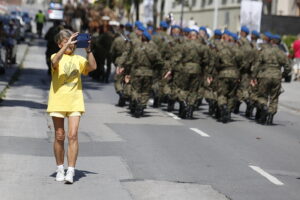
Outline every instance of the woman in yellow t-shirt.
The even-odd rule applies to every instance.
[[[59,32],[56,36],[56,41],[60,49],[57,53],[51,56],[52,72],[52,79],[49,96],[47,112],[49,113],[53,120],[55,131],[54,151],[57,167],[56,181],[66,181],[66,183],[73,183],[73,178],[75,174],[75,168],[78,152],[78,130],[81,114],[85,112],[83,95],[82,90],[81,74],[86,75],[91,71],[96,70],[96,61],[90,49],[90,47],[86,48],[87,55],[87,59],[81,56],[73,54],[76,47],[76,38],[79,33],[73,33],[69,30],[65,29]],[[68,118],[68,141],[69,141],[67,154],[68,164],[68,170],[65,176],[64,171],[64,142],[65,138],[64,121],[65,116]]]

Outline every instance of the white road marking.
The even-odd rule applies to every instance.
[[[250,169],[251,168],[258,173],[269,180],[272,183],[276,185],[282,186],[283,185],[285,184],[280,181],[275,177],[266,172],[262,169],[260,167],[256,166],[249,165]]]
[[[168,115],[177,120],[178,120],[182,119],[180,118],[174,114],[172,113],[167,112]]]
[[[211,136],[206,133],[196,128],[191,128],[189,129],[197,133],[203,137],[209,137]]]

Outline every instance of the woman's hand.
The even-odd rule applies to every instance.
[[[86,52],[89,53],[91,52],[91,40],[89,40],[88,43],[89,44],[87,48],[85,48]]]
[[[78,43],[77,42],[76,37],[78,36],[79,32],[76,32],[75,34],[74,32],[68,40],[66,44],[68,46],[74,44]]]

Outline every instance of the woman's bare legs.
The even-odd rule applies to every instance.
[[[52,117],[53,123],[54,123],[55,133],[55,137],[54,144],[53,149],[54,147],[54,152],[56,160],[57,166],[65,164],[64,163],[64,152],[65,154],[64,145],[65,136],[64,123],[64,118]]]
[[[68,161],[68,166],[76,168],[75,167],[78,154],[78,129],[80,120],[80,116],[70,116],[68,122],[68,126],[69,130],[68,131],[68,151],[67,155]]]

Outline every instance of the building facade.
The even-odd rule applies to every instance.
[[[183,25],[188,26],[191,21],[195,21],[198,26],[203,25],[212,28],[214,23],[214,11],[215,3],[217,3],[218,11],[216,28],[227,28],[234,31],[238,30],[240,27],[240,16],[241,2],[244,0],[184,0],[183,13]],[[263,9],[262,11],[264,15],[271,15],[294,16],[299,16],[300,4],[300,0],[252,0],[255,1],[263,1]],[[165,0],[164,13],[165,16],[172,12],[174,19],[174,23],[180,24],[181,14],[182,7],[181,0]],[[159,0],[157,5],[161,5],[162,0]],[[157,10],[160,12],[160,9]]]

